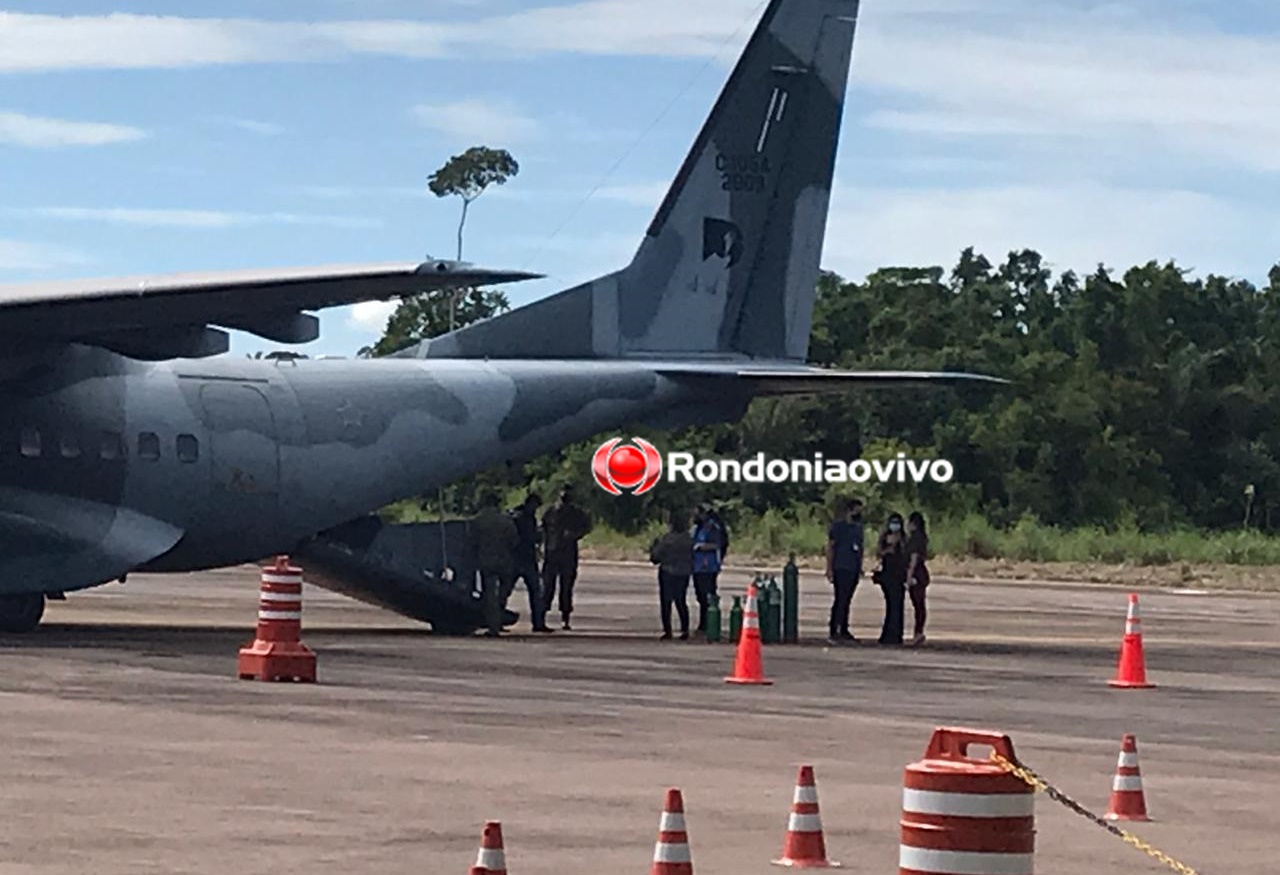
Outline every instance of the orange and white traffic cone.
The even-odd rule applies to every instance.
[[[476,863],[469,871],[469,875],[507,875],[504,845],[502,833],[501,823],[497,821],[487,821],[484,827]]]
[[[772,861],[774,865],[797,868],[817,868],[840,867],[841,863],[827,860],[824,835],[820,816],[814,771],[811,765],[800,766],[782,858]]]
[[[756,584],[749,585],[746,605],[743,616],[743,624],[736,654],[733,675],[725,678],[726,683],[764,685],[772,684],[772,680],[766,679],[763,672],[762,645],[759,622]]]
[[[291,680],[316,683],[316,655],[300,639],[301,624],[303,571],[291,565],[287,556],[277,556],[274,566],[262,569],[258,621],[255,641],[241,649],[238,656],[238,678],[243,679],[256,679],[264,681]]]
[[[1127,733],[1123,739],[1116,772],[1113,782],[1113,789],[1105,818],[1109,820],[1136,821],[1146,822],[1150,820],[1146,808],[1145,797],[1140,770],[1135,736]]]
[[[1147,681],[1138,598],[1137,594],[1130,594],[1125,630],[1115,678],[1108,682],[1113,687],[1134,689],[1145,688],[1154,688],[1156,685]]]
[[[677,788],[667,789],[664,810],[661,819],[650,875],[694,875],[684,815],[682,792]]]

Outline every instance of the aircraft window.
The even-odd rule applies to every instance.
[[[23,456],[30,457],[39,457],[42,452],[41,436],[38,429],[27,427],[21,432],[20,449]]]
[[[64,433],[61,437],[61,454],[64,458],[71,459],[78,458],[81,454],[81,448],[77,436]]]
[[[105,460],[113,460],[122,458],[125,454],[123,442],[123,438],[120,434],[112,432],[103,432],[100,436],[100,457]]]
[[[177,454],[180,461],[185,462],[193,462],[197,461],[199,453],[199,448],[198,439],[194,436],[187,434],[180,434],[177,438]]]
[[[144,432],[139,434],[138,441],[138,454],[140,458],[150,460],[156,460],[160,458],[160,443],[158,435],[152,432]]]

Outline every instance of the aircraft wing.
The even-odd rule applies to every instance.
[[[226,352],[230,342],[226,329],[242,330],[281,343],[307,343],[319,337],[318,319],[307,311],[374,300],[382,300],[435,290],[495,284],[537,278],[537,274],[481,268],[464,262],[433,261],[419,264],[378,264],[147,276],[103,280],[61,281],[0,286],[0,342],[9,348],[57,343],[79,343],[106,348],[137,359],[156,360],[205,357]]]

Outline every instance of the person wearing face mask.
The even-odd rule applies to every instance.
[[[829,622],[829,643],[852,642],[856,640],[850,629],[851,604],[862,569],[862,559],[864,535],[862,519],[862,502],[856,498],[842,502],[841,512],[829,529],[826,559],[826,578],[833,588],[833,601]]]
[[[885,616],[879,641],[881,645],[900,646],[903,642],[906,574],[907,570],[907,557],[902,515],[895,512],[889,515],[886,526],[879,539],[878,550],[880,565],[877,582],[882,589],[885,601]]]

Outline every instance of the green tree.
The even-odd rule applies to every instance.
[[[496,315],[509,309],[509,300],[501,291],[472,288],[464,288],[451,291],[437,290],[403,299],[389,318],[382,337],[377,343],[360,349],[356,355],[365,358],[389,355],[419,342]],[[462,216],[458,227],[457,258],[462,259],[464,230],[470,204],[492,185],[502,185],[519,173],[519,165],[509,152],[477,146],[452,157],[428,179],[428,189],[438,197],[457,196],[463,201]]]
[[[502,185],[519,174],[519,163],[505,150],[477,146],[452,157],[428,179],[428,189],[438,197],[456,196],[462,200],[462,208],[457,233],[457,260],[462,261],[464,232],[470,205],[492,185]],[[461,290],[450,297],[448,326],[451,332],[456,323],[456,310],[461,299],[474,290]]]
[[[530,463],[520,472],[490,471],[481,481],[536,488],[548,495],[567,479],[583,484],[582,497],[604,527],[635,533],[660,524],[663,512],[710,499],[722,504],[731,527],[760,524],[785,539],[797,524],[822,522],[835,495],[860,493],[877,525],[886,510],[914,507],[953,520],[982,517],[981,525],[1015,529],[1033,519],[1064,528],[1165,530],[1188,527],[1203,529],[1280,528],[1280,329],[1280,265],[1270,271],[1265,286],[1214,275],[1197,279],[1173,262],[1053,275],[1038,252],[1022,249],[997,260],[967,248],[952,266],[891,266],[855,282],[826,271],[819,279],[810,354],[816,364],[858,370],[909,369],[983,372],[1012,380],[1007,388],[891,389],[756,400],[739,423],[662,432],[631,429],[594,438]],[[951,460],[956,478],[946,485],[760,484],[713,486],[665,482],[642,497],[614,498],[591,486],[590,456],[602,440],[619,435],[647,437],[665,451],[685,450],[703,456],[749,457],[760,451],[777,458],[882,458],[893,452]],[[442,329],[444,311],[438,306],[429,314],[403,318],[396,330],[405,336]],[[469,297],[462,317],[474,314]]]
[[[383,335],[377,343],[360,351],[362,357],[386,356],[406,348],[419,341],[439,336],[452,330],[455,323],[465,326],[509,310],[509,301],[502,291],[472,288],[463,290],[461,299],[456,299],[453,291],[434,291],[404,299],[389,318]]]
[[[481,146],[477,146],[451,158],[428,179],[428,189],[438,197],[456,196],[462,200],[462,210],[457,235],[457,259],[461,261],[463,254],[463,235],[470,205],[492,185],[502,185],[519,173],[519,165],[507,150],[496,150]]]

